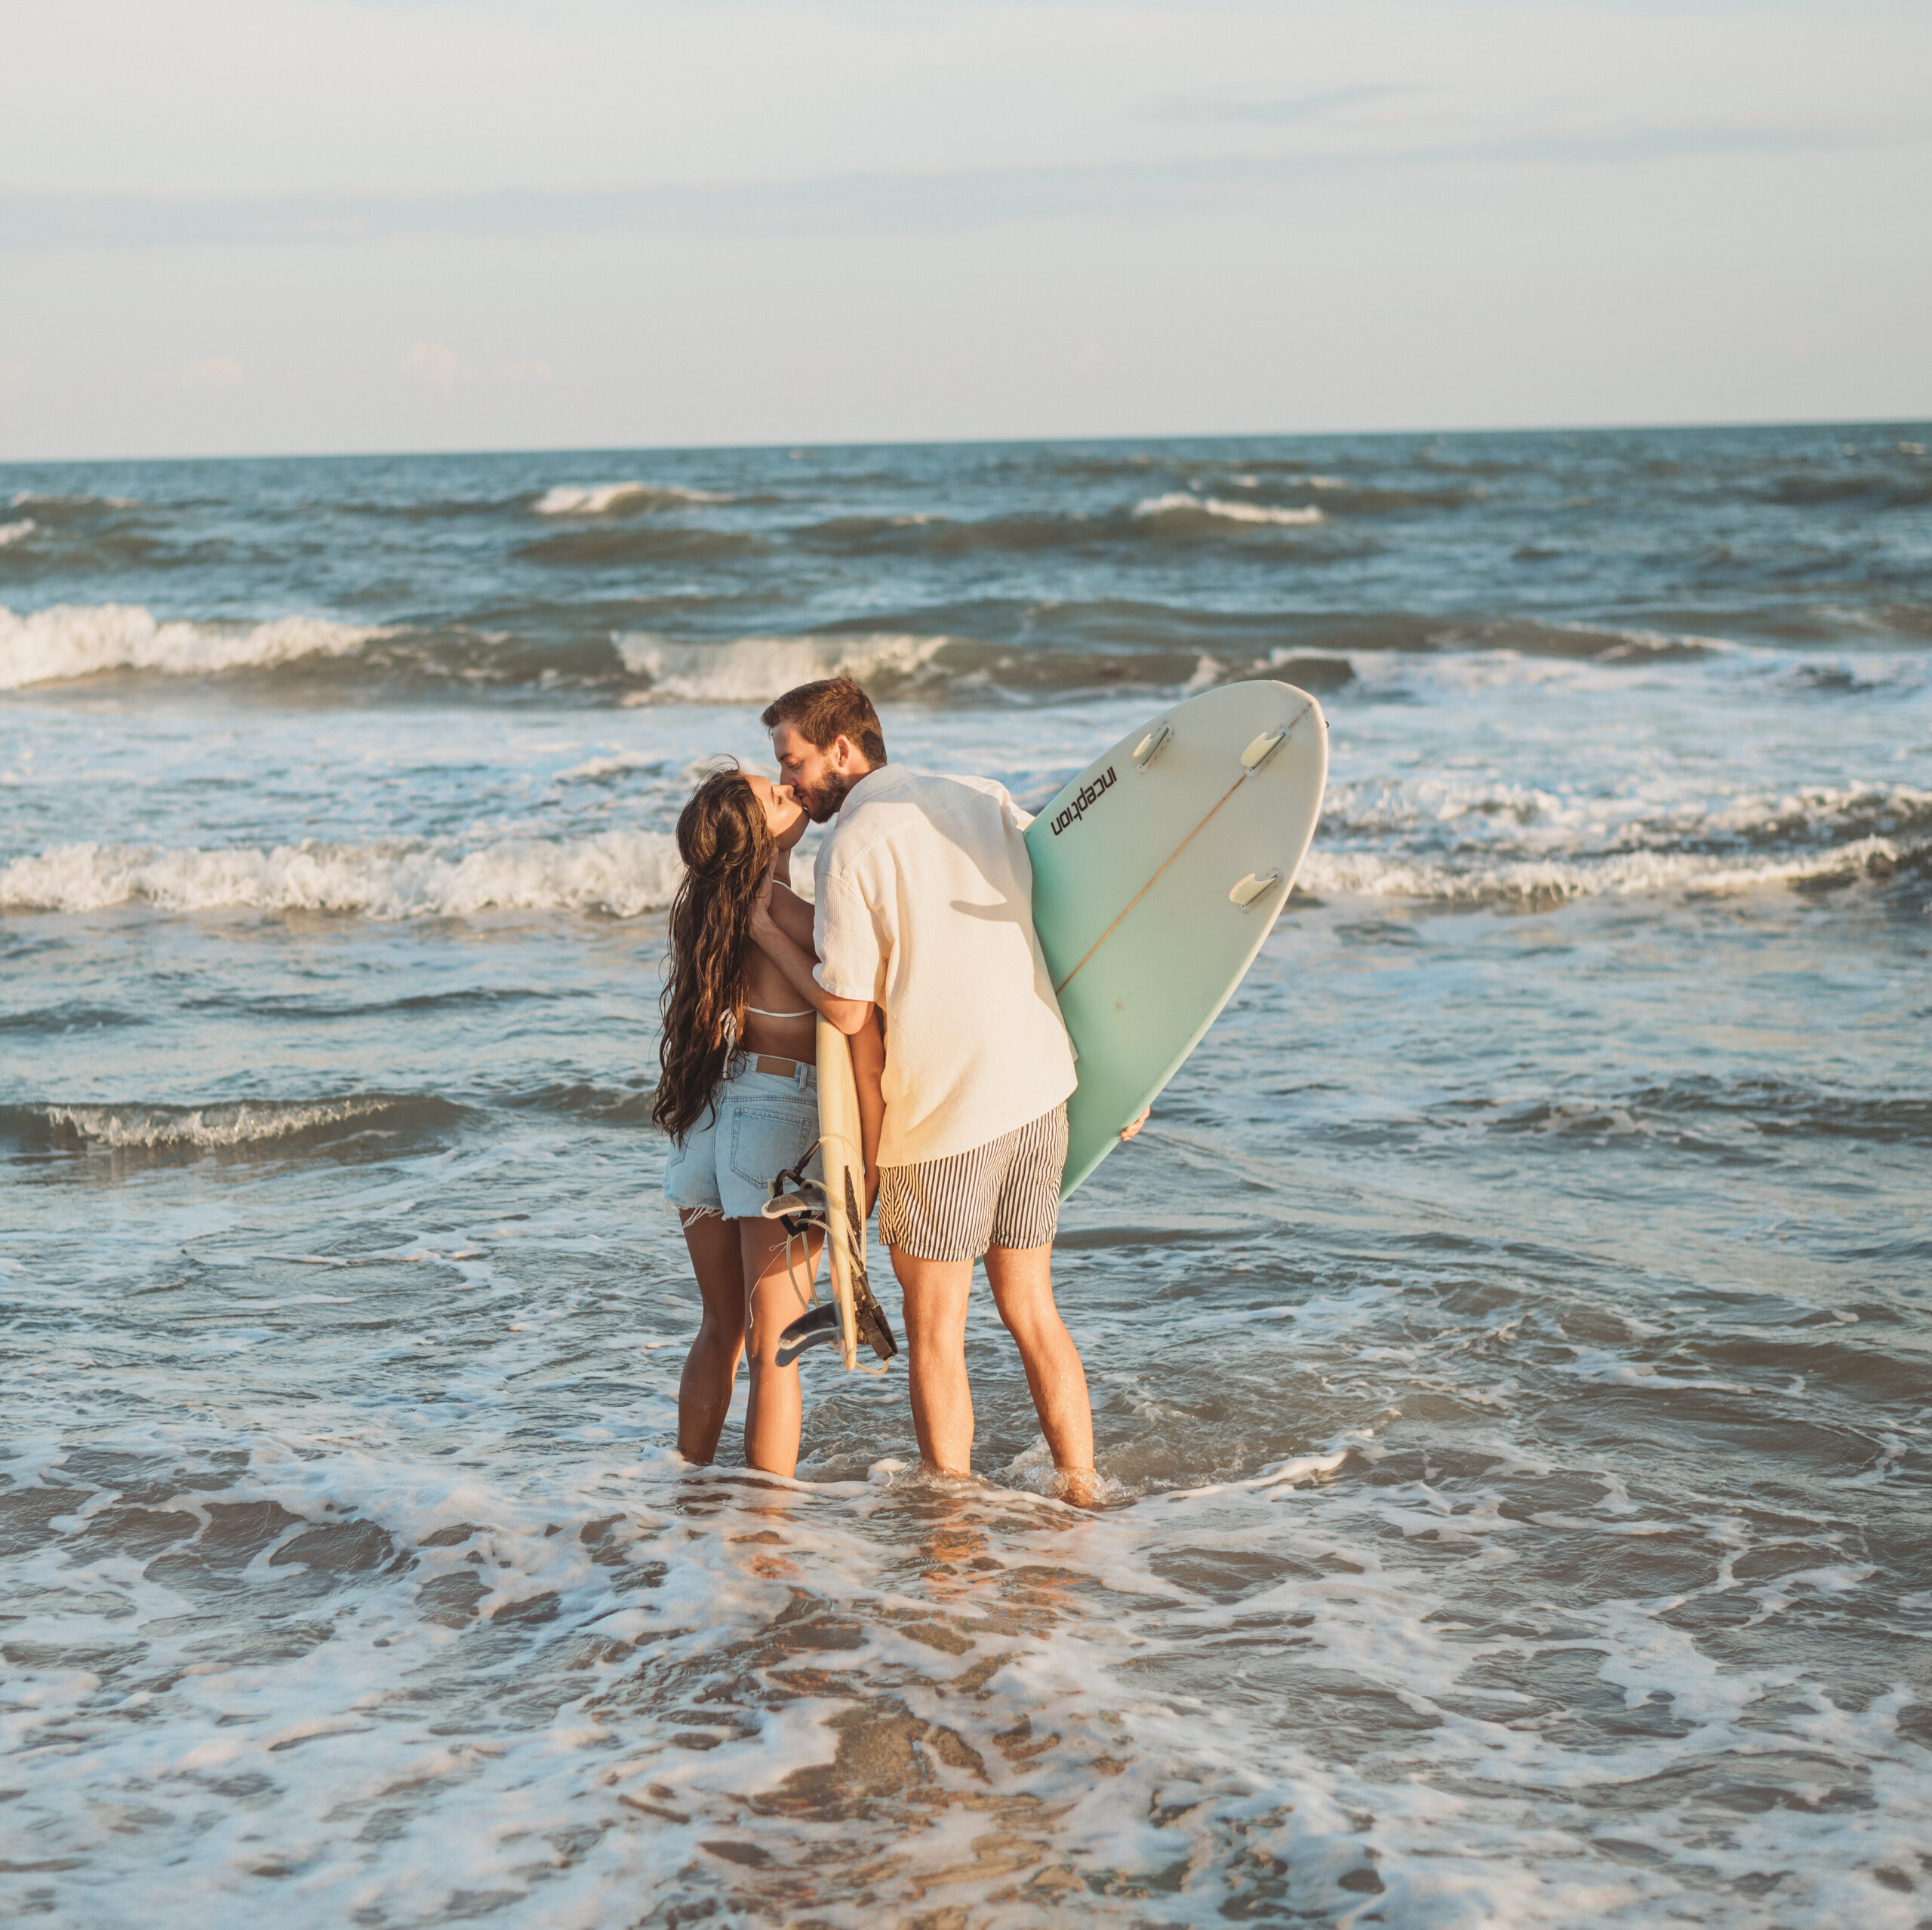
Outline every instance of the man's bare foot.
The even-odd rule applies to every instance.
[[[1055,1485],[1059,1498],[1075,1506],[1096,1511],[1102,1505],[1103,1485],[1096,1470],[1088,1467],[1077,1469],[1057,1469]]]

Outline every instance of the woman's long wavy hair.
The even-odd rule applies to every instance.
[[[764,810],[745,774],[734,764],[713,772],[701,782],[679,816],[675,837],[687,870],[671,905],[666,984],[661,996],[660,1075],[652,1111],[653,1120],[678,1140],[685,1138],[703,1117],[743,1030],[751,911],[758,890],[771,869],[776,845]]]

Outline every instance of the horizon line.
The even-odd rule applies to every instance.
[[[768,438],[709,441],[478,444],[333,450],[263,450],[219,453],[125,454],[85,456],[0,455],[0,469],[120,464],[349,461],[465,456],[667,455],[729,452],[1072,446],[1095,444],[1289,441],[1327,439],[1639,434],[1725,430],[1932,429],[1932,415],[1888,414],[1875,416],[1724,418],[1315,429],[1029,435]]]

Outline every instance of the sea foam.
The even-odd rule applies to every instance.
[[[399,840],[365,845],[312,841],[265,850],[248,848],[177,850],[78,844],[60,846],[0,868],[0,909],[91,912],[138,902],[180,912],[245,908],[263,911],[319,910],[388,919],[463,915],[495,909],[598,911],[626,917],[669,902],[682,872],[673,839],[661,833],[616,830],[577,840],[503,839],[472,850]]]
[[[337,657],[353,653],[383,632],[377,628],[349,625],[313,616],[289,616],[253,625],[160,620],[138,605],[57,605],[21,616],[0,607],[0,689],[11,689],[133,669],[185,676],[277,664],[309,656]]]
[[[30,517],[0,524],[0,547],[5,547],[23,541],[34,533],[38,526]]]

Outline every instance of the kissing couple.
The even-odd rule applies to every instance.
[[[678,1211],[703,1308],[680,1386],[678,1450],[700,1465],[715,1455],[742,1354],[751,1357],[745,1456],[752,1467],[789,1477],[796,1467],[802,1418],[799,1369],[779,1361],[783,1329],[806,1309],[822,1241],[814,1231],[802,1278],[794,1277],[784,1227],[762,1215],[777,1176],[800,1164],[819,1137],[815,1041],[820,1016],[849,1038],[863,1125],[866,1196],[903,1292],[912,1412],[923,1462],[948,1475],[969,1474],[974,1417],[964,1354],[967,1310],[975,1263],[983,1259],[998,1316],[1016,1343],[1064,1498],[1097,1505],[1090,1403],[1081,1357],[1055,1306],[1051,1272],[1075,1059],[1033,924],[1026,815],[997,782],[920,775],[890,765],[876,709],[855,681],[835,677],[798,686],[765,708],[780,782],[730,767],[703,778],[679,816],[676,840],[687,870],[672,906],[655,1120],[672,1138],[664,1192]],[[790,856],[810,822],[832,825],[817,855],[811,902],[791,890]]]

